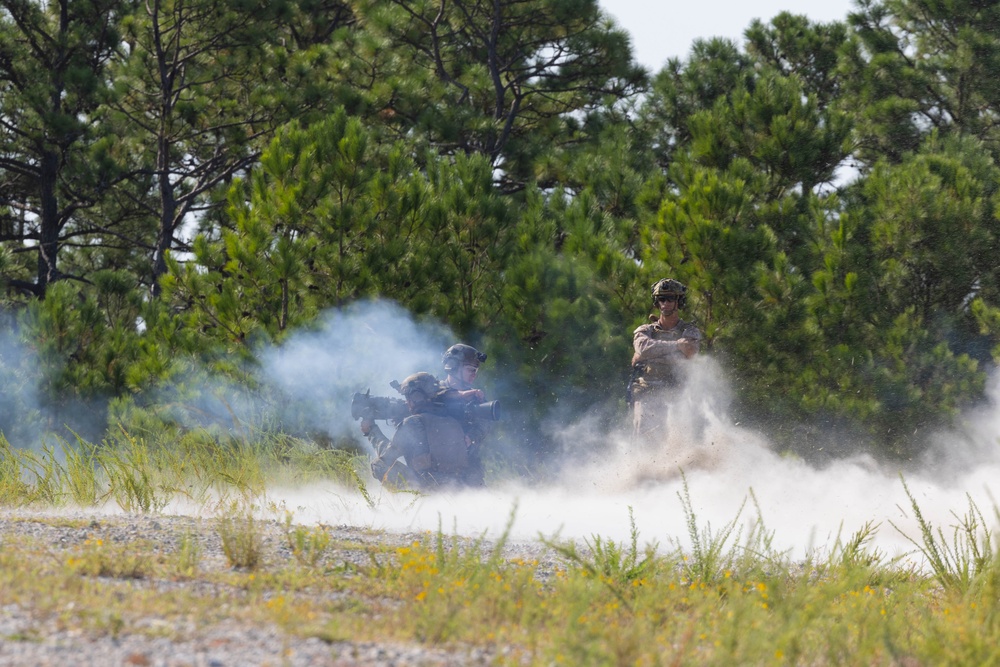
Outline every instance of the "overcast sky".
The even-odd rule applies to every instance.
[[[633,51],[637,60],[654,72],[659,71],[669,57],[686,57],[693,41],[698,38],[725,37],[741,42],[743,32],[755,17],[766,21],[782,11],[804,14],[814,21],[825,22],[844,19],[854,6],[853,0],[599,0],[601,5],[632,37]]]

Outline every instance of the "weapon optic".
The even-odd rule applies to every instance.
[[[390,421],[398,423],[410,415],[406,402],[402,399],[377,396],[371,396],[369,390],[364,393],[354,392],[351,405],[351,415],[353,420],[366,419]]]

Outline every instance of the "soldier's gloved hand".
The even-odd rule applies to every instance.
[[[363,435],[367,436],[371,430],[374,425],[374,420],[367,418],[363,418],[360,424],[360,429]]]

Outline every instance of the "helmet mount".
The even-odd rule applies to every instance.
[[[442,358],[442,363],[445,371],[450,374],[456,371],[465,365],[472,365],[477,367],[487,359],[487,354],[479,351],[475,348],[471,346],[463,344],[455,344],[448,348],[445,352]]]

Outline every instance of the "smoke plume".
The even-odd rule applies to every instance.
[[[394,494],[376,487],[374,507],[368,506],[352,490],[320,485],[301,490],[275,489],[274,498],[297,511],[297,520],[352,524],[393,531],[454,531],[466,535],[499,535],[514,515],[512,534],[517,539],[534,539],[540,536],[580,540],[596,536],[626,542],[630,534],[630,511],[642,541],[690,546],[687,519],[681,499],[687,488],[698,529],[719,529],[740,517],[739,522],[762,521],[764,529],[773,534],[773,546],[795,558],[828,553],[838,539],[845,541],[869,523],[877,527],[871,547],[886,555],[917,559],[913,540],[920,541],[920,530],[903,486],[904,480],[926,520],[947,534],[972,501],[990,517],[996,482],[1000,477],[998,440],[1000,383],[992,381],[989,405],[967,415],[960,430],[939,434],[927,460],[906,470],[886,466],[865,455],[839,459],[819,469],[798,458],[779,455],[762,435],[741,427],[728,415],[733,393],[720,366],[707,355],[694,360],[686,388],[664,408],[662,438],[646,447],[634,443],[625,420],[611,429],[601,428],[593,416],[584,416],[558,433],[567,462],[559,479],[542,485],[507,482],[484,489],[432,494],[415,499],[411,494]]]
[[[689,524],[681,499],[687,491],[698,527],[719,529],[740,516],[742,521],[760,520],[773,537],[773,546],[797,558],[830,549],[838,537],[845,540],[869,523],[878,526],[872,545],[890,556],[912,554],[921,534],[903,486],[904,480],[927,521],[947,534],[972,501],[991,519],[1000,471],[1000,376],[991,378],[986,404],[962,416],[956,429],[935,434],[925,456],[905,469],[858,455],[817,467],[795,456],[779,454],[763,435],[738,424],[730,412],[735,395],[722,367],[707,354],[692,360],[685,388],[664,405],[660,438],[648,444],[634,443],[626,414],[612,420],[597,410],[569,419],[562,415],[552,421],[561,425],[553,434],[561,460],[560,475],[545,481],[494,480],[489,488],[418,495],[392,493],[370,479],[371,504],[356,490],[328,482],[305,487],[271,489],[268,499],[293,512],[296,521],[356,525],[391,531],[452,531],[469,536],[499,536],[513,515],[512,537],[531,540],[540,536],[580,540],[595,536],[625,542],[630,538],[630,513],[642,541],[688,546]],[[393,302],[366,302],[328,313],[312,330],[294,334],[286,343],[260,351],[259,381],[283,394],[314,431],[367,446],[349,412],[352,393],[370,390],[373,395],[394,396],[389,383],[421,370],[440,375],[442,351],[459,340],[441,324],[417,320]],[[9,339],[0,339],[0,368],[7,390],[0,399],[3,415],[37,411],[27,352]],[[512,378],[490,377],[499,364],[488,360],[481,372],[483,382],[492,387],[515,386]],[[495,441],[486,445],[516,453],[509,443]],[[211,391],[225,396],[230,390],[221,385]],[[177,505],[171,511],[199,511]],[[501,392],[488,398],[508,400]]]

